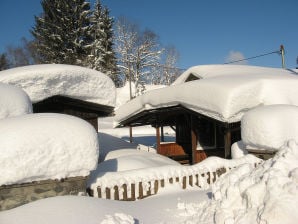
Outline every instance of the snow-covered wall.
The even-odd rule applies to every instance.
[[[2,71],[0,71],[0,82],[1,82],[17,86],[23,89],[29,96],[33,103],[41,101],[46,98],[57,95],[65,96],[86,101],[114,107],[116,100],[116,90],[113,81],[106,75],[98,71],[78,66],[57,64],[43,64],[39,65],[34,65],[19,67]]]
[[[92,126],[84,120],[68,115],[42,113],[44,114],[31,114],[10,118],[0,120],[0,186],[5,185],[51,179],[58,179],[79,176],[88,176],[91,170],[95,169],[97,165],[99,152],[98,137],[96,132]]]
[[[1,83],[0,84],[0,119],[4,119],[4,118],[17,116],[25,114],[32,113],[32,104],[27,94],[21,89],[17,87]]]

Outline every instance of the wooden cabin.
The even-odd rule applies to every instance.
[[[194,164],[199,162],[210,156],[218,156],[224,158],[231,158],[231,144],[241,139],[240,130],[240,122],[232,123],[224,123],[198,113],[179,105],[177,106],[147,110],[133,116],[119,123],[122,126],[132,126],[151,125],[156,128],[157,148],[158,153],[178,161],[183,164]],[[170,126],[176,133],[176,138],[175,142],[163,142],[163,127]]]
[[[59,113],[71,115],[78,117],[87,121],[94,127],[97,132],[98,129],[98,123],[97,121],[98,117],[103,117],[112,115],[114,108],[110,106],[104,105],[99,104],[81,100],[68,97],[59,95],[53,96],[36,103],[33,103],[33,113]]]

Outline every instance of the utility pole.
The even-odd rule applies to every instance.
[[[285,69],[286,67],[285,68],[285,63],[284,54],[285,56],[284,46],[282,45],[280,45],[280,52],[282,59],[282,68]]]

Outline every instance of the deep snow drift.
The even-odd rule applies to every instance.
[[[21,89],[17,87],[1,83],[0,84],[0,119],[17,116],[25,114],[32,113],[32,104],[27,94]]]
[[[10,118],[0,120],[0,177],[0,186],[10,184],[31,182],[34,181],[52,179],[59,179],[68,177],[83,176],[88,176],[91,170],[95,169],[97,165],[99,152],[98,137],[93,127],[85,121],[72,116],[59,114],[31,114]]]
[[[108,106],[115,107],[116,91],[113,81],[106,75],[98,71],[78,66],[57,64],[42,64],[40,65],[34,65],[19,67],[2,71],[0,71],[0,82],[1,82],[17,86],[23,89],[29,96],[33,103],[41,101],[46,98],[57,95],[60,95]]]

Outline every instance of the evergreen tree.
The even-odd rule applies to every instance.
[[[5,54],[0,54],[0,71],[8,69],[9,67],[8,61]]]
[[[42,0],[41,2],[44,13],[39,17],[35,17],[36,24],[32,31],[33,36],[35,37],[35,41],[40,62],[43,63],[59,63],[83,65],[90,52],[90,43],[92,40],[90,36],[89,28],[90,23],[89,19],[91,11],[90,10],[90,4],[82,0]]]
[[[119,80],[117,78],[117,71],[116,58],[115,53],[113,49],[113,32],[112,28],[113,24],[113,19],[109,15],[109,10],[105,7],[103,8],[99,0],[97,0],[91,17],[91,35],[90,35],[93,39],[91,46],[91,53],[88,59],[88,67],[95,69],[104,73],[111,77],[118,87]]]

